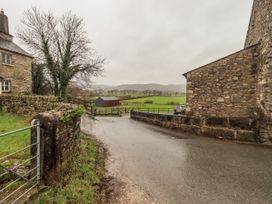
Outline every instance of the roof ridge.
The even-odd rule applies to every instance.
[[[1,49],[12,52],[22,55],[33,58],[33,56],[27,52],[15,43],[13,41],[9,41],[2,38],[0,38],[0,49]]]

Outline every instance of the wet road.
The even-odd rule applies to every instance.
[[[272,149],[260,147],[252,145],[244,145],[207,138],[190,136],[183,133],[178,133],[149,125],[126,118],[99,118],[94,122],[87,118],[83,118],[83,130],[95,135],[108,146],[113,162],[111,170],[116,171],[121,175],[126,176],[142,188],[158,202],[163,204],[174,203],[172,204],[195,203],[214,203],[218,204],[231,203],[255,203],[268,204],[272,203]],[[180,138],[176,138],[177,134]]]

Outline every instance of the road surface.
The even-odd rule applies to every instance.
[[[253,145],[238,144],[231,142],[222,141],[212,138],[196,137],[179,132],[175,132],[164,129],[129,119],[128,117],[118,118],[99,117],[95,122],[86,117],[82,122],[83,131],[93,134],[104,143],[108,147],[113,163],[111,169],[128,178],[147,192],[156,202],[164,204],[192,204],[207,203],[212,204],[237,203],[272,204],[272,149]]]

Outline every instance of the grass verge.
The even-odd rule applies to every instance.
[[[0,138],[0,157],[1,157],[15,151],[27,146],[30,144],[30,130],[20,132],[9,136]],[[21,128],[25,127],[30,125],[28,119],[20,116],[8,113],[0,112],[0,134],[1,134]],[[20,159],[25,158],[29,155],[29,152],[25,152],[24,154],[19,154]],[[10,158],[13,159],[19,159],[17,158]]]
[[[99,203],[105,203],[106,197],[106,193],[101,190],[101,184],[106,171],[105,166],[106,153],[104,149],[99,142],[92,138],[82,133],[81,136],[81,144],[79,153],[72,159],[66,171],[63,175],[61,182],[54,184],[32,201],[29,203],[39,204],[56,203],[60,204],[71,203],[86,203],[90,204]]]

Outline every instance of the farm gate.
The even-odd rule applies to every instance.
[[[0,134],[0,144],[10,146],[10,151],[0,152],[0,204],[9,203],[16,203],[20,200],[39,185],[40,179],[40,125],[40,120],[33,120],[30,126],[23,128],[11,131],[6,133]],[[24,142],[28,144],[24,146],[19,146],[18,150],[13,148],[18,146],[14,142],[14,137],[21,137],[23,136],[27,136],[22,139],[29,140]],[[36,131],[37,137],[36,141],[30,141],[30,131]]]

